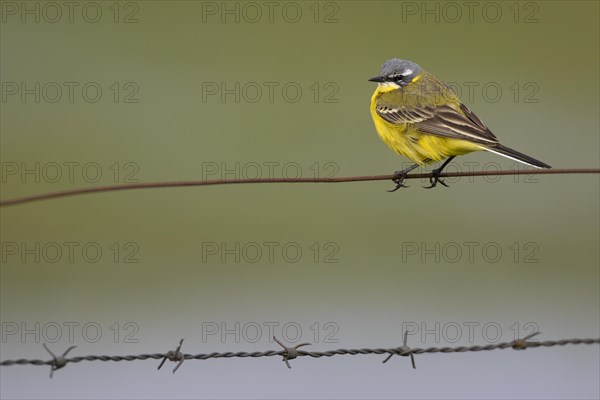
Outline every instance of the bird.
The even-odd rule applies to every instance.
[[[448,186],[439,176],[451,160],[457,156],[480,150],[488,151],[537,168],[551,168],[549,165],[501,144],[495,135],[468,107],[463,104],[453,90],[445,83],[412,61],[395,58],[385,62],[381,68],[379,74],[368,81],[378,83],[370,102],[370,111],[377,133],[386,145],[399,154],[408,158],[416,164],[395,173],[393,181],[396,185],[390,192],[406,187],[404,181],[409,172],[422,165],[445,160],[440,167],[433,170],[429,179],[431,184],[424,188],[431,189],[439,183]]]

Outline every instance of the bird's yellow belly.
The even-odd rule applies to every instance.
[[[377,133],[384,142],[395,152],[408,158],[412,161],[420,165],[430,162],[435,162],[443,160],[449,157],[465,154],[477,150],[482,150],[482,146],[466,141],[457,139],[447,138],[422,133],[417,130],[410,124],[398,125],[391,124],[381,118],[375,113],[373,117]]]

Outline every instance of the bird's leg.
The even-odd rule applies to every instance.
[[[431,175],[429,179],[430,183],[430,186],[424,186],[424,188],[429,189],[430,189],[436,186],[438,182],[442,184],[444,186],[448,187],[448,186],[443,180],[439,178],[439,176],[444,168],[448,165],[450,161],[456,157],[454,156],[447,158],[442,165],[438,168],[433,170]]]
[[[401,188],[409,186],[404,185],[404,181],[408,173],[415,169],[419,166],[419,164],[415,164],[411,166],[400,171],[395,171],[393,181],[396,185],[396,187],[390,190],[387,191],[389,192],[394,192]]]

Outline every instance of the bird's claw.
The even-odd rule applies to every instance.
[[[398,171],[395,173],[395,177],[391,180],[396,184],[396,187],[390,190],[387,190],[387,192],[394,192],[400,189],[401,188],[405,188],[410,187],[404,184],[404,181],[406,177],[407,173],[402,171]]]
[[[433,169],[431,176],[429,177],[430,185],[431,186],[423,186],[423,188],[428,189],[429,189],[433,188],[437,186],[437,183],[439,183],[446,187],[450,187],[443,181],[445,180],[440,179],[439,176],[441,174],[441,170],[439,169],[435,169],[434,171]]]
[[[397,182],[394,180],[395,184],[396,182],[396,187],[390,190],[388,190],[386,191],[391,193],[396,191],[400,189],[401,188],[405,188],[409,187],[405,185],[401,182]]]

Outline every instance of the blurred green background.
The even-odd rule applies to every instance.
[[[266,326],[272,322],[277,337],[312,342],[311,350],[400,346],[403,327],[419,328],[408,344],[417,347],[505,342],[539,329],[545,339],[600,336],[599,176],[593,174],[449,180],[451,188],[421,189],[427,182],[409,181],[410,188],[389,195],[390,182],[254,185],[126,191],[66,198],[1,209],[2,262],[1,283],[2,359],[47,357],[40,343],[61,335],[50,347],[59,353],[72,343],[79,346],[70,355],[167,352],[184,336],[184,353],[276,349]],[[38,193],[113,183],[249,177],[260,176],[339,176],[387,174],[409,165],[378,140],[367,108],[374,85],[366,79],[377,74],[382,63],[393,56],[412,60],[459,89],[463,101],[508,145],[557,167],[599,167],[599,2],[478,2],[471,10],[461,2],[285,2],[263,3],[178,1],[78,2],[71,12],[61,3],[3,2],[0,46],[2,199]],[[278,359],[187,361],[173,377],[169,369],[156,372],[156,362],[70,364],[50,381],[47,368],[14,366],[0,369],[2,398],[220,397],[225,398],[373,398],[598,398],[599,346],[572,347],[417,357],[416,372],[406,358],[394,357],[383,367],[381,355],[294,360],[291,372]],[[485,152],[457,158],[453,169],[517,168],[513,162]],[[221,327],[239,333],[221,337]],[[76,324],[72,339],[65,324]],[[477,324],[471,338],[467,324]]]

